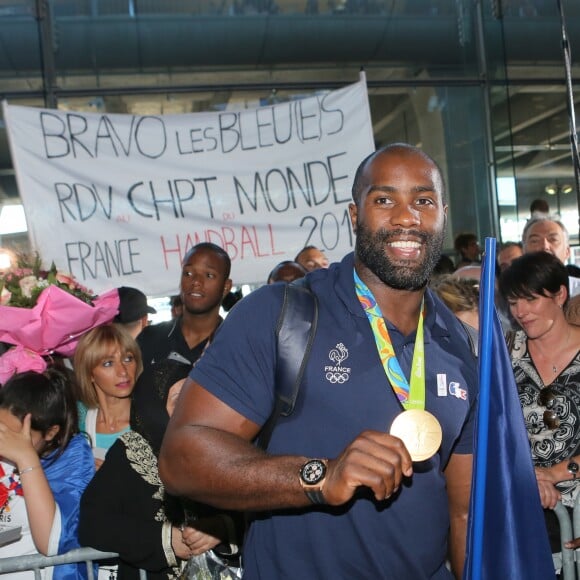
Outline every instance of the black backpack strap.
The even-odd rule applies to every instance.
[[[283,303],[276,330],[277,342],[277,355],[275,381],[276,389],[276,397],[274,410],[264,425],[256,441],[259,448],[266,450],[274,428],[280,416],[288,416],[293,412],[302,379],[316,331],[318,315],[318,304],[316,296],[310,289],[305,277],[285,286]]]

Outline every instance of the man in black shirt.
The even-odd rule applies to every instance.
[[[182,263],[180,294],[183,305],[182,315],[174,320],[146,327],[137,338],[142,351],[144,371],[153,364],[169,357],[193,364],[201,355],[209,340],[222,320],[219,314],[220,307],[223,299],[230,291],[232,283],[230,277],[231,262],[227,253],[220,247],[212,243],[198,243],[186,254]]]

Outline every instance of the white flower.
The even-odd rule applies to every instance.
[[[20,287],[24,296],[31,299],[33,289],[37,286],[38,280],[34,275],[30,275],[22,278],[19,282]]]
[[[7,288],[2,288],[1,292],[0,293],[0,305],[7,305],[9,302],[11,298],[12,294]]]

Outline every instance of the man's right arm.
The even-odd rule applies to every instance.
[[[184,386],[164,438],[159,460],[159,472],[168,492],[221,508],[256,511],[306,506],[310,503],[303,492],[299,479],[299,468],[310,458],[302,456],[271,456],[253,445],[252,441],[261,427],[239,414],[195,382],[188,380]],[[340,505],[351,499],[358,486],[370,487],[378,501],[387,498],[399,488],[404,477],[412,475],[412,464],[409,454],[400,440],[385,433],[366,431],[360,435],[336,458],[330,460],[323,491],[327,504]]]

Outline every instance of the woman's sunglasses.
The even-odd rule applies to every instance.
[[[556,396],[549,387],[541,389],[537,399],[538,404],[546,408],[543,414],[543,421],[548,429],[555,429],[560,426],[560,418],[553,407],[556,400]]]

